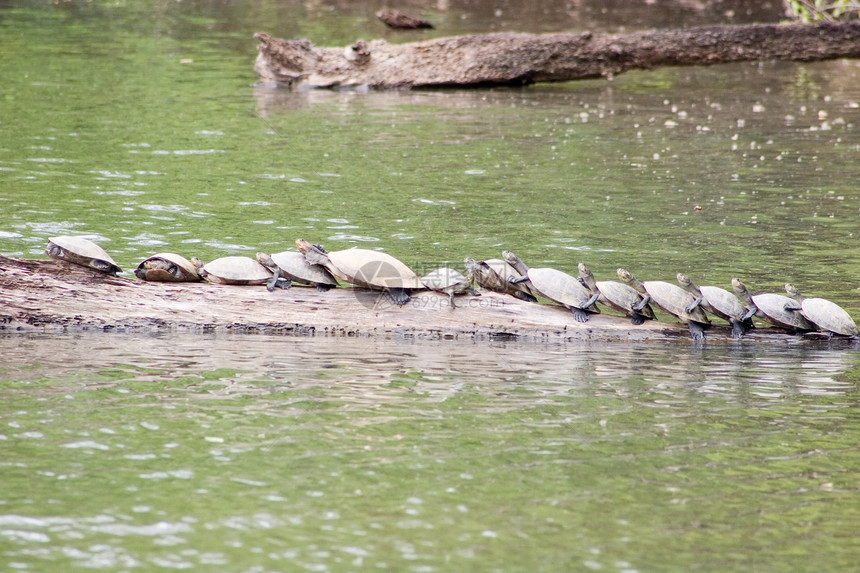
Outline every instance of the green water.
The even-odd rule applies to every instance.
[[[850,570],[860,557],[852,536],[858,520],[858,355],[852,342],[719,345],[715,347],[424,342],[272,337],[87,335],[0,336],[0,570],[65,571],[70,569],[260,571],[526,571]],[[811,64],[766,63],[629,73],[613,79],[511,89],[368,93],[349,91],[287,92],[253,84],[254,31],[309,38],[321,45],[341,45],[360,37],[413,38],[380,29],[369,3],[184,2],[6,2],[0,12],[0,254],[41,258],[48,236],[69,233],[95,237],[128,272],[152,252],[169,250],[205,258],[287,248],[300,236],[334,249],[360,244],[392,253],[418,269],[513,249],[523,258],[573,271],[581,259],[602,279],[624,265],[643,278],[671,279],[680,269],[699,282],[723,285],[738,275],[756,290],[779,289],[786,280],[860,315],[857,160],[860,149],[860,65],[852,60]],[[656,8],[648,22],[641,8],[543,3],[543,9],[472,2],[429,13],[439,28],[414,37],[508,29],[539,31],[659,27],[677,16],[690,25],[724,18]]]

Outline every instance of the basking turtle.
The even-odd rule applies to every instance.
[[[335,276],[347,282],[363,287],[386,292],[397,305],[402,306],[410,301],[410,291],[421,290],[425,288],[416,274],[406,265],[392,256],[378,251],[356,248],[338,251],[328,252],[319,245],[314,245],[302,239],[296,239],[296,245],[309,263],[323,265]]]
[[[436,269],[421,278],[421,281],[428,289],[449,295],[450,309],[456,308],[454,300],[454,295],[469,293],[475,296],[481,295],[473,289],[473,279],[464,275],[454,268],[444,266]]]
[[[550,268],[530,268],[511,251],[503,251],[503,258],[523,276],[518,278],[512,277],[509,282],[522,282],[529,281],[533,289],[545,297],[569,308],[578,322],[586,322],[591,314],[599,314],[599,310],[595,305],[599,297],[599,292],[593,293],[580,283],[578,279],[562,271]]]
[[[646,319],[652,320],[656,317],[651,307],[647,304],[641,309],[632,308],[642,301],[642,297],[632,286],[615,281],[596,281],[589,267],[583,263],[579,263],[578,267],[580,280],[594,293],[599,293],[598,302],[625,314],[631,319],[631,323],[635,325],[642,325]]]
[[[794,331],[810,331],[817,328],[799,313],[793,310],[786,310],[786,306],[793,306],[796,302],[786,296],[770,293],[765,293],[752,296],[745,285],[736,278],[732,278],[733,291],[748,308],[743,320],[750,319],[755,316],[776,326]]]
[[[687,324],[693,340],[703,340],[705,336],[704,329],[710,324],[710,320],[702,309],[698,305],[694,305],[695,299],[691,294],[678,286],[664,281],[641,281],[637,279],[625,269],[619,268],[617,272],[619,279],[626,284],[630,285],[643,295],[643,300],[639,303],[635,304],[633,308],[638,309],[651,302],[668,313],[673,315]]]
[[[316,287],[318,291],[325,292],[337,286],[337,282],[334,276],[324,266],[309,264],[302,253],[295,251],[285,251],[269,255],[260,251],[256,255],[256,260],[271,270],[274,274],[267,287],[271,291],[277,286],[287,288],[293,284]]]
[[[227,256],[205,263],[196,257],[192,259],[199,275],[208,281],[216,284],[237,285],[258,285],[263,284],[271,280],[274,275],[271,271],[254,259],[246,256]]]
[[[522,283],[513,283],[509,280],[511,276],[518,277],[522,276],[516,269],[503,260],[499,259],[489,259],[478,261],[468,257],[464,261],[465,267],[470,277],[482,287],[492,291],[504,293],[529,302],[538,302],[528,284]]]
[[[91,240],[78,236],[59,236],[50,238],[45,253],[52,258],[91,268],[114,276],[122,270],[105,250]]]
[[[147,281],[170,282],[193,282],[201,280],[193,263],[184,257],[174,253],[158,253],[146,259],[140,263],[134,273],[139,279]]]
[[[699,304],[707,311],[729,322],[732,326],[731,337],[736,338],[741,338],[747,330],[753,327],[751,318],[744,319],[747,310],[737,296],[724,289],[714,286],[698,286],[691,281],[688,276],[682,273],[677,273],[677,281],[683,289],[692,294],[695,300],[686,310],[691,311]]]
[[[858,329],[853,319],[842,307],[826,299],[814,297],[804,297],[797,288],[790,284],[786,284],[784,288],[794,304],[785,305],[786,310],[798,311],[804,317],[822,330],[832,334],[854,337],[858,336]]]

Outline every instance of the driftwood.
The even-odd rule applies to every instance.
[[[323,294],[312,288],[300,287],[270,292],[263,286],[230,286],[205,283],[154,283],[112,276],[61,261],[8,258],[0,255],[0,331],[56,332],[75,331],[162,332],[220,332],[291,335],[399,337],[425,339],[514,339],[539,342],[595,341],[677,341],[691,343],[687,327],[679,322],[653,321],[634,327],[626,317],[607,314],[593,315],[587,323],[576,323],[568,310],[560,306],[524,302],[510,296],[486,292],[479,296],[457,296],[457,308],[449,308],[448,297],[427,291],[415,293],[411,302],[401,308],[391,304],[386,294],[361,289],[337,288]],[[775,328],[759,328],[746,334],[745,340],[791,341],[800,338]],[[731,341],[729,327],[716,325],[707,330],[707,343]]]
[[[385,9],[377,12],[377,18],[391,28],[402,29],[432,29],[433,25],[425,19],[411,16],[399,11],[390,9]]]
[[[305,39],[281,40],[262,32],[254,35],[261,42],[254,70],[262,81],[309,87],[365,86],[379,88],[515,85],[612,76],[633,69],[650,69],[661,66],[698,65],[764,60],[809,61],[860,57],[860,22],[845,23],[744,25],[740,26],[713,26],[674,30],[636,32],[622,35],[600,35],[587,32],[575,34],[545,34],[501,33],[441,38],[407,44],[391,44],[383,40],[359,41],[345,48],[320,48]]]

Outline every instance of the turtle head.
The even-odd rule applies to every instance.
[[[732,278],[731,280],[732,288],[735,294],[740,297],[744,297],[748,299],[750,295],[746,286],[737,278]]]
[[[508,250],[502,250],[502,256],[505,261],[513,266],[514,266],[522,261],[512,252]]]
[[[262,264],[267,267],[273,268],[277,266],[272,258],[269,254],[262,252],[257,252],[255,256],[256,260]]]
[[[617,275],[620,280],[625,283],[629,283],[633,282],[634,278],[630,272],[623,268],[617,268]]]
[[[684,287],[688,287],[692,286],[692,282],[686,274],[682,273],[677,273],[676,277],[679,284]]]
[[[319,264],[325,266],[329,261],[327,255],[327,251],[319,245],[308,243],[310,242],[300,238],[296,240],[296,245],[300,252],[304,255],[307,262],[311,264]]]
[[[579,261],[578,265],[578,269],[580,276],[584,278],[588,276],[593,276],[593,275],[590,269],[585,263]]]
[[[803,298],[801,293],[798,288],[793,285],[787,282],[784,286],[785,290],[789,297],[793,298],[797,300],[802,300]]]
[[[306,254],[310,250],[313,248],[313,245],[307,241],[301,238],[296,238],[295,244],[298,249],[302,254]]]
[[[519,273],[524,276],[528,273],[529,267],[516,255],[512,252],[505,249],[502,253],[503,259]]]
[[[196,257],[192,257],[190,260],[192,264],[195,268],[197,272],[200,277],[205,277],[207,274],[204,268],[205,264],[200,258]]]

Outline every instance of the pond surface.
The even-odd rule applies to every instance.
[[[179,569],[248,571],[669,570],[849,570],[860,556],[852,535],[859,519],[858,347],[846,342],[713,345],[558,345],[243,336],[15,335],[0,336],[0,476],[0,570],[34,571]],[[53,234],[82,234],[98,240],[128,272],[155,250],[210,257],[287,249],[300,236],[334,249],[358,245],[382,249],[421,269],[512,249],[525,260],[573,271],[582,260],[602,279],[624,265],[642,278],[671,280],[679,270],[701,283],[725,286],[736,275],[757,291],[778,291],[787,280],[860,316],[859,164],[860,62],[760,63],[628,73],[613,79],[507,89],[398,92],[320,91],[294,93],[253,85],[254,31],[335,46],[382,35],[393,41],[484,31],[614,31],[675,25],[776,20],[779,14],[747,13],[728,2],[720,12],[616,3],[443,3],[418,11],[438,24],[432,32],[387,32],[375,19],[376,3],[264,2],[3,2],[0,14],[0,254],[39,258]]]

